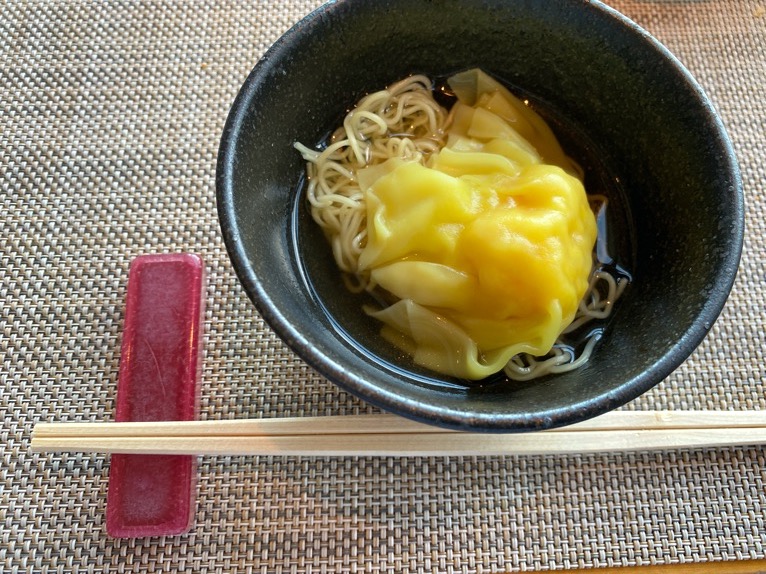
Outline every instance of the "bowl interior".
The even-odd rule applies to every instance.
[[[383,408],[425,421],[457,428],[519,431],[563,425],[604,412],[637,396],[665,377],[693,351],[718,315],[729,292],[739,260],[744,229],[741,185],[731,146],[708,100],[680,64],[642,30],[598,2],[556,1],[542,3],[459,0],[432,2],[388,0],[379,2],[343,1],[325,6],[298,24],[272,47],[249,76],[233,106],[222,139],[217,176],[218,204],[223,236],[240,280],[259,311],[288,345],[317,370],[346,389]],[[615,207],[609,211],[610,249],[634,277],[591,360],[583,369],[529,383],[490,382],[468,386],[416,369],[378,337],[379,324],[362,313],[359,302],[344,289],[321,232],[310,221],[300,194],[305,164],[292,143],[316,144],[337,125],[345,110],[366,93],[416,72],[439,78],[470,67],[480,67],[530,99],[553,122],[568,151],[587,164],[591,183],[607,190]]]

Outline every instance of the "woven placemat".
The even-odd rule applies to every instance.
[[[32,424],[44,420],[103,420],[112,418],[128,263],[144,252],[194,251],[201,254],[209,266],[202,418],[227,418],[370,413],[373,409],[330,384],[292,355],[255,313],[232,272],[219,232],[213,194],[218,139],[231,101],[257,59],[277,37],[319,3],[315,1],[221,3],[217,1],[157,2],[10,1],[0,13],[0,206],[0,572],[483,572],[763,558],[766,539],[766,459],[758,448],[577,456],[391,459],[202,457],[197,522],[191,533],[173,539],[113,540],[105,536],[104,515],[109,458],[95,455],[38,456],[27,453]],[[747,235],[741,271],[726,309],[699,350],[662,384],[624,408],[633,409],[766,409],[764,382],[766,178],[762,157],[766,144],[766,4],[762,1],[613,0],[610,4],[648,29],[685,63],[714,101],[728,128],[740,160],[747,197]]]

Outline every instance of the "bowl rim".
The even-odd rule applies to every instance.
[[[345,6],[362,0],[337,0],[322,5],[301,19],[272,44],[251,70],[232,103],[223,129],[216,164],[216,205],[224,243],[239,281],[258,312],[279,337],[303,360],[318,373],[345,390],[375,406],[411,419],[454,429],[497,432],[518,432],[551,428],[575,423],[621,406],[646,392],[667,377],[689,357],[703,340],[723,310],[735,281],[744,243],[745,210],[742,180],[734,148],[721,119],[705,92],[683,63],[649,32],[621,13],[597,0],[568,2],[584,9],[595,10],[613,19],[624,33],[637,35],[672,66],[699,103],[707,124],[715,134],[722,151],[732,184],[731,196],[733,209],[732,245],[722,259],[721,272],[707,301],[680,338],[651,367],[616,387],[578,403],[528,414],[479,413],[473,414],[408,400],[383,390],[326,357],[277,307],[253,269],[241,238],[234,206],[232,177],[236,145],[253,95],[278,64],[281,55],[295,38],[305,33],[318,18],[331,18]]]

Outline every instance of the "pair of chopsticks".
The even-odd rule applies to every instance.
[[[341,416],[202,421],[61,423],[38,423],[32,432],[31,450],[37,452],[64,452],[225,455],[360,456],[466,456],[563,454],[761,445],[766,443],[766,411],[614,411],[568,427],[532,433],[510,434],[492,434],[453,431],[418,423],[389,414]]]

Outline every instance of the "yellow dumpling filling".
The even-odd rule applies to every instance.
[[[516,353],[546,354],[573,317],[588,286],[597,226],[575,164],[564,154],[548,126],[539,116],[484,73],[473,71],[449,81],[459,98],[445,148],[431,156],[427,164],[396,159],[359,171],[358,178],[367,204],[367,241],[359,259],[359,272],[399,299],[392,306],[370,313],[385,324],[384,335],[412,356],[417,363],[438,372],[468,379],[480,379],[498,372]]]

